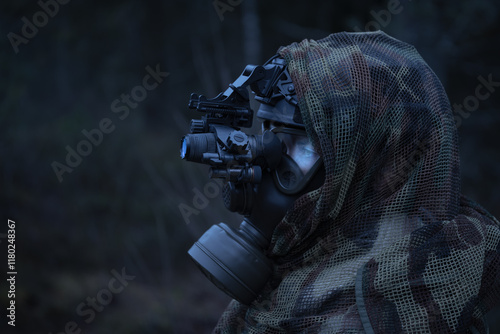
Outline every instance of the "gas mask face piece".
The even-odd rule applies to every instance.
[[[304,194],[321,186],[324,179],[324,171],[321,158],[314,150],[304,129],[297,104],[294,88],[283,59],[274,56],[263,66],[248,65],[240,76],[226,91],[211,99],[192,94],[188,107],[205,113],[201,120],[191,120],[191,133],[182,138],[180,154],[182,159],[210,165],[209,176],[213,178],[222,178],[226,182],[223,191],[224,205],[231,211],[241,213],[244,217],[238,231],[223,223],[215,224],[201,236],[187,252],[204,274],[218,287],[233,298],[244,304],[249,304],[257,297],[272,273],[273,263],[265,254],[275,228],[296,200]],[[253,111],[250,107],[247,89],[248,85],[261,105],[256,115],[265,121],[262,135],[251,135],[242,131],[240,127],[251,127],[253,119]]]

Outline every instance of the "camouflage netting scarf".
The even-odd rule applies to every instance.
[[[448,99],[439,80],[414,48],[381,32],[333,34],[319,41],[305,40],[280,49],[278,53],[285,58],[295,85],[306,130],[316,149],[323,158],[327,176],[322,187],[301,197],[276,228],[268,254],[276,263],[273,276],[258,299],[248,306],[232,301],[218,323],[215,333],[485,333],[483,315],[498,302],[500,289],[500,235],[499,222],[478,205],[460,195],[460,184],[457,133]]]

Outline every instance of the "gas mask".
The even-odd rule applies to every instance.
[[[257,297],[272,273],[273,263],[265,254],[276,226],[283,218],[287,211],[300,196],[321,186],[324,179],[324,170],[320,156],[314,150],[306,134],[297,103],[294,86],[283,59],[276,55],[262,66],[248,65],[237,80],[230,84],[228,89],[211,100],[192,93],[188,107],[204,113],[200,120],[191,120],[191,133],[182,137],[180,155],[182,159],[210,165],[209,178],[222,178],[225,182],[222,194],[226,209],[242,214],[244,218],[237,231],[223,223],[212,225],[187,252],[205,275],[218,287],[230,296],[244,304],[249,304]],[[247,86],[253,91],[255,99],[261,103],[256,116],[263,121],[262,135],[250,135],[240,129],[252,127],[253,111],[250,107]]]

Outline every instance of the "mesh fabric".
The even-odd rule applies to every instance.
[[[278,53],[285,58],[294,84],[307,133],[324,162],[326,177],[322,187],[299,198],[274,231],[268,254],[275,262],[274,274],[257,300],[248,307],[232,300],[214,331],[215,333],[467,333],[472,326],[479,332],[486,332],[481,317],[499,300],[500,282],[500,230],[498,221],[478,205],[461,195],[457,135],[449,102],[440,81],[414,48],[381,32],[333,34],[319,41],[307,40],[281,48]]]

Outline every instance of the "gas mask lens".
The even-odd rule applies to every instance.
[[[295,194],[303,190],[309,181],[321,165],[322,161],[319,155],[314,149],[305,132],[306,131],[288,128],[274,128],[272,131],[276,133],[278,137],[282,142],[285,153],[282,158],[280,163],[274,172],[274,177],[276,184],[280,191],[287,194]]]
[[[306,175],[312,168],[319,158],[319,154],[315,151],[311,143],[306,135],[301,135],[285,133],[278,133],[277,135],[278,137],[286,147],[286,154],[297,164],[303,175]]]

